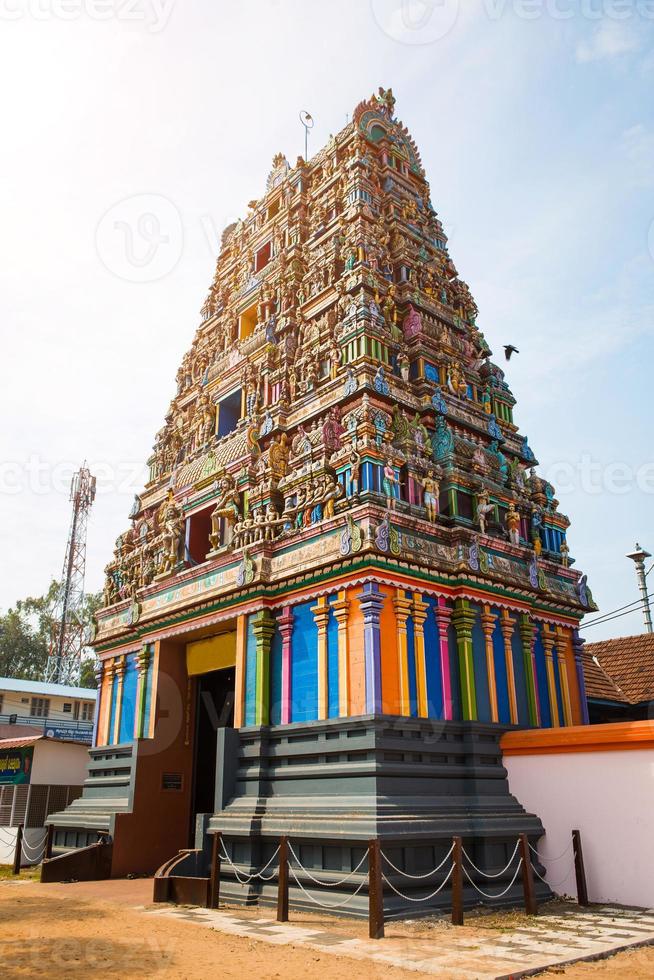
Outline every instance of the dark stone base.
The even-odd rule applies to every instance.
[[[398,870],[422,876],[444,860],[455,835],[463,837],[465,850],[479,869],[495,874],[508,863],[520,833],[526,833],[534,847],[544,831],[538,816],[528,814],[510,793],[498,743],[504,729],[495,725],[438,721],[383,716],[366,717],[219,732],[216,814],[198,822],[198,846],[203,850],[197,873],[207,873],[212,834],[219,830],[236,869],[223,860],[221,875],[221,897],[233,903],[269,905],[276,903],[276,859],[265,873],[271,880],[239,884],[236,871],[242,878],[265,865],[274,853],[281,836],[286,835],[307,872],[297,871],[299,882],[317,901],[341,914],[367,916],[368,906],[366,860],[359,872],[337,887],[320,887],[309,876],[338,883],[358,866],[371,838],[380,837],[382,849]],[[452,866],[448,858],[440,872],[425,879],[408,879],[384,862],[384,901],[387,918],[412,916],[451,909],[450,883],[424,904],[412,901],[432,894]],[[482,898],[465,878],[464,902],[469,907],[480,903],[513,906],[523,903],[520,875],[505,895],[495,900]],[[469,868],[471,880],[491,896],[505,891],[517,867],[517,857],[508,873],[487,880]],[[291,908],[320,911],[290,874]],[[551,897],[548,887],[536,879],[538,900]]]

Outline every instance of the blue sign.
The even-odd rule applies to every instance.
[[[59,727],[49,727],[45,729],[45,733],[46,737],[67,740],[72,740],[88,744],[92,744],[92,730],[82,730],[72,727],[61,726]]]

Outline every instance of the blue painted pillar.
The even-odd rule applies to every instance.
[[[363,587],[363,591],[358,597],[364,619],[364,656],[365,660],[366,714],[382,713],[381,656],[380,621],[380,615],[384,600],[376,583],[366,583]]]
[[[584,724],[589,724],[589,716],[588,705],[585,686],[585,681],[583,667],[583,648],[585,641],[580,637],[578,628],[572,631],[572,641],[579,695],[582,720]]]

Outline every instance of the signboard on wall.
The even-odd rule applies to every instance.
[[[0,749],[0,785],[11,785],[28,784],[30,780],[33,755],[33,746],[15,748],[4,750]]]
[[[92,744],[92,729],[82,730],[73,727],[59,726],[45,728],[45,733],[46,737],[81,742],[88,744]]]

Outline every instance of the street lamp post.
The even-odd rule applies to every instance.
[[[644,566],[645,560],[651,557],[650,553],[642,549],[640,545],[636,542],[636,550],[626,556],[634,562],[635,566],[638,583],[642,598],[644,618],[646,631],[649,633],[653,632],[652,618],[650,608]]]

